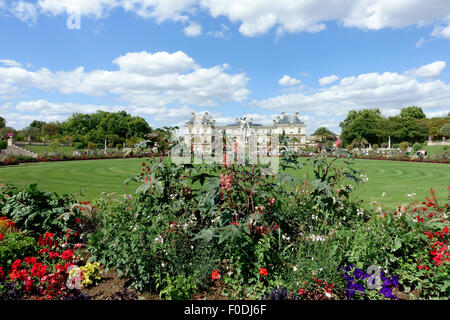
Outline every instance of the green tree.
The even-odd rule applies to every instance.
[[[40,129],[36,127],[28,126],[21,131],[24,136],[30,141],[32,140],[36,140],[39,136],[41,131]]]
[[[0,128],[2,128],[6,126],[6,120],[2,117],[0,115]]]
[[[392,139],[392,143],[399,143],[403,141],[408,141],[411,145],[417,142],[422,143],[427,139],[428,133],[428,129],[426,125],[421,121],[417,119],[410,117],[393,116],[388,118],[386,128],[386,132],[388,132]]]
[[[54,135],[59,131],[59,127],[58,124],[54,123],[47,123],[43,125],[42,129],[44,133],[50,137],[50,141]]]
[[[441,134],[447,138],[449,138],[450,136],[450,123],[448,123],[446,124],[440,128],[440,132],[443,133]]]
[[[370,144],[381,143],[383,138],[384,123],[384,119],[381,114],[381,110],[377,109],[366,109],[358,111],[353,110],[349,112],[345,120],[339,124],[342,129],[340,137],[342,141],[343,145],[349,144],[358,139],[365,138]]]
[[[410,107],[402,108],[399,116],[405,118],[405,117],[409,117],[417,119],[422,119],[426,118],[426,116],[423,111],[422,108],[415,106],[408,106]]]
[[[324,127],[321,127],[319,128],[311,135],[317,138],[318,142],[324,143],[325,142],[333,139],[334,138],[334,134],[331,131]]]
[[[46,122],[35,120],[28,126],[31,127],[37,128],[41,130],[43,126],[45,123]]]
[[[369,144],[370,143],[366,139],[362,137],[358,137],[352,141],[352,146],[353,148],[357,148],[359,149],[367,147]]]
[[[0,137],[2,137],[4,139],[8,139],[8,133],[14,133],[16,136],[17,132],[14,128],[10,127],[6,127],[6,126],[0,129]]]

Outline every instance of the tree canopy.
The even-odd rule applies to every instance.
[[[422,119],[426,118],[426,116],[422,109],[422,108],[415,106],[411,106],[401,109],[400,116],[400,117],[405,118],[409,117],[417,119]]]
[[[402,109],[398,116],[383,117],[379,109],[367,109],[356,111],[353,110],[349,112],[346,118],[340,125],[342,129],[341,136],[344,145],[348,145],[353,143],[360,146],[365,139],[370,144],[381,144],[387,142],[390,136],[392,143],[410,142],[410,144],[419,143],[423,143],[430,136],[435,139],[439,139],[444,135],[441,130],[442,126],[450,122],[450,117],[434,118],[427,119],[421,107],[411,106]]]

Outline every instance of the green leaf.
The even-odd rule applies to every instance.
[[[193,240],[203,240],[206,242],[210,242],[215,236],[215,230],[214,228],[210,228],[208,229],[204,229],[199,232]]]

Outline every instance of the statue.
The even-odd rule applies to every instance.
[[[246,143],[247,138],[248,134],[248,130],[250,127],[249,123],[246,119],[246,117],[244,117],[239,120],[242,133],[242,138],[243,143]]]

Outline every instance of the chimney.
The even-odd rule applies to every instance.
[[[191,112],[192,117],[196,116],[195,115],[195,112]]]
[[[285,116],[285,112],[282,112],[281,115],[282,120]]]
[[[298,116],[299,116],[299,112],[296,112],[295,115]]]

